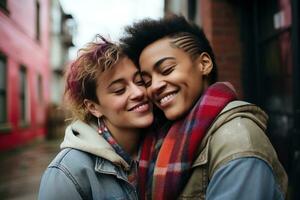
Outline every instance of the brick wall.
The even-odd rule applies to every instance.
[[[228,2],[228,0],[200,0],[201,17],[203,29],[211,43],[216,56],[216,60],[218,67],[218,75],[219,81],[230,81],[234,85],[237,90],[239,97],[243,97],[243,93],[241,83],[241,73],[242,57],[240,37],[239,12],[238,8],[233,4]]]

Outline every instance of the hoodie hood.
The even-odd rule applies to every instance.
[[[96,126],[90,125],[78,120],[71,124],[66,128],[64,140],[60,146],[61,149],[66,148],[72,148],[83,151],[108,160],[117,165],[120,165],[126,168],[130,167],[123,158],[117,154],[110,144],[96,131]]]

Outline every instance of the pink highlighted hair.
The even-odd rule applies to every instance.
[[[84,105],[84,99],[88,99],[98,103],[98,99],[96,95],[97,83],[97,78],[99,74],[109,69],[115,65],[118,61],[122,55],[121,51],[119,46],[107,40],[103,37],[101,35],[97,35],[95,42],[88,43],[86,47],[79,50],[77,59],[69,66],[65,74],[66,79],[65,94],[65,101],[66,105],[73,114],[73,119],[79,119],[87,122],[91,120],[93,117],[87,110]]]

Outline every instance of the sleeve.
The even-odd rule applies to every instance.
[[[48,168],[43,175],[41,180],[38,197],[39,200],[50,200],[65,199],[80,200],[82,199],[76,188],[75,184],[72,181],[63,171],[58,168]]]
[[[275,178],[271,169],[264,161],[258,158],[250,157],[246,158],[241,158],[231,161],[216,171],[213,176],[208,186],[206,193],[206,200],[222,200],[226,199],[235,200],[265,200],[269,199],[276,200],[283,200],[284,197],[279,188],[275,180]]]

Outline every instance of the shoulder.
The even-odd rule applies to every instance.
[[[284,199],[284,193],[280,189],[280,187],[276,181],[271,168],[265,162],[260,159],[256,158],[239,158],[228,163],[216,171],[208,185],[206,198],[211,199],[216,199],[220,197],[223,199],[276,199]],[[244,187],[246,183],[253,187]]]
[[[50,164],[43,174],[40,185],[39,196],[40,199],[80,199],[83,197],[87,197],[88,193],[85,187],[89,180],[84,180],[89,176],[86,176],[86,171],[91,171],[93,164],[93,159],[91,155],[81,151],[69,148],[60,151]]]
[[[64,177],[71,180],[75,185],[79,182],[84,182],[84,179],[87,178],[86,174],[89,173],[95,173],[94,170],[96,160],[96,156],[93,155],[79,150],[70,148],[62,149],[59,153],[53,160],[49,165],[46,171],[47,174],[48,172],[48,176],[56,176],[56,173],[59,173]]]
[[[265,114],[259,108],[254,105],[244,104],[241,106],[232,107],[229,111],[224,113],[221,117],[216,120],[217,127],[209,134],[209,141],[208,141],[210,156],[209,160],[211,168],[209,172],[213,172],[223,164],[233,159],[244,157],[257,157],[269,163],[273,163],[273,160],[277,160],[277,155],[271,143],[265,133],[266,123]]]
[[[266,114],[254,105],[246,105],[246,107],[238,107],[237,109],[233,108],[231,113],[226,116],[225,112],[225,118],[218,122],[218,128],[216,128],[210,133],[208,141],[206,145],[206,149],[209,155],[207,159],[209,163],[209,168],[208,170],[210,179],[218,169],[232,161],[242,158],[256,158],[264,162],[272,170],[276,177],[276,178],[285,194],[287,183],[287,177],[285,172],[269,139],[265,133],[266,125]]]
[[[261,128],[253,119],[246,117],[238,116],[223,124],[211,135],[209,144],[216,148],[221,148],[221,150],[225,150],[227,152],[241,151],[262,152],[268,152],[272,146],[268,138],[265,133],[264,129]]]
[[[95,156],[86,152],[81,151],[76,149],[70,148],[65,148],[64,150],[63,148],[53,160],[50,164],[49,167],[57,166],[62,165],[70,167],[72,167],[84,164],[93,164],[95,159]]]

